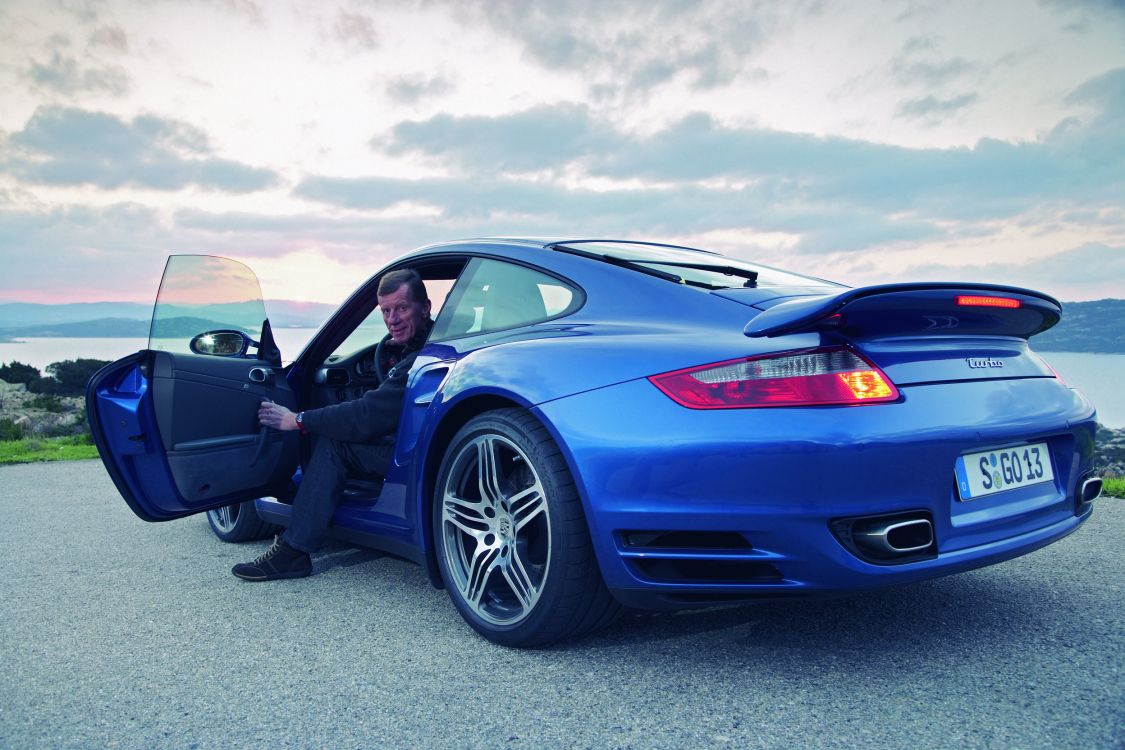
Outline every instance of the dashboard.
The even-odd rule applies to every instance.
[[[331,355],[317,372],[313,382],[315,386],[312,399],[317,407],[335,404],[359,398],[367,391],[378,387],[380,383],[375,365],[375,344],[347,356]]]
[[[376,359],[378,346],[373,344],[348,355],[332,354],[317,372],[314,381],[314,391],[311,397],[316,407],[330,405],[360,398],[367,391],[378,387],[381,382],[376,365]],[[382,355],[384,372],[390,369],[401,356],[403,347],[388,340],[383,346]]]

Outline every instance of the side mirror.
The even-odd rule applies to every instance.
[[[217,330],[200,334],[191,339],[189,346],[193,353],[212,356],[231,357],[241,356],[247,353],[249,347],[257,344],[240,331],[232,330]]]

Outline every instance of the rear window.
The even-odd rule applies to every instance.
[[[784,271],[768,266],[757,264],[702,250],[638,243],[597,241],[593,242],[569,242],[556,247],[569,248],[583,254],[602,256],[610,262],[625,261],[658,272],[678,277],[683,283],[714,289],[732,288],[801,287],[836,287],[840,285],[820,279]]]

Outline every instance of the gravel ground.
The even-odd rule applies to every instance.
[[[371,552],[338,545],[318,557],[313,578],[267,584],[246,584],[228,574],[232,563],[255,556],[266,544],[222,545],[200,517],[149,525],[131,515],[98,462],[0,467],[0,523],[8,540],[0,564],[0,748],[430,748],[558,748],[855,747],[862,744],[884,748],[1120,748],[1125,746],[1125,501],[1102,499],[1091,521],[1069,538],[1038,552],[991,568],[894,590],[829,601],[782,602],[685,614],[630,614],[601,634],[544,650],[516,651],[490,645],[473,634],[417,566]]]

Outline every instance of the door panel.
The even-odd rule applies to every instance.
[[[274,375],[273,384],[252,382],[250,372],[256,369],[272,370],[267,363],[253,359],[212,358],[154,352],[152,390],[155,415],[173,480],[181,496],[191,504],[226,497],[245,488],[266,488],[284,484],[296,466],[297,433],[272,430],[258,425],[257,410],[262,401],[271,400],[296,411],[296,399],[280,373]],[[284,461],[287,445],[294,452],[288,461]]]
[[[198,371],[213,363],[192,362],[187,368],[177,367],[177,356],[146,350],[105,367],[92,378],[87,392],[87,410],[96,446],[119,491],[136,514],[148,521],[170,520],[231,503],[277,493],[285,489],[298,460],[299,434],[258,427],[257,405],[267,398],[293,409],[296,405],[293,393],[280,376],[272,387],[247,382],[225,359],[216,368],[228,377]],[[244,365],[256,360],[240,360]]]
[[[127,503],[138,516],[150,521],[168,520],[283,491],[298,462],[299,432],[273,430],[259,426],[256,412],[261,401],[271,400],[296,411],[296,399],[281,370],[270,363],[278,361],[256,278],[247,267],[230,260],[205,256],[174,256],[168,261],[155,308],[148,349],[113,363],[94,375],[87,387],[87,412],[94,440],[107,469]],[[241,352],[201,353],[191,343],[201,335],[222,330],[233,331],[247,342]]]

